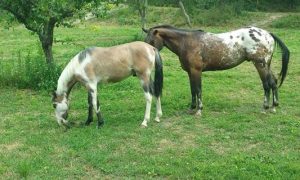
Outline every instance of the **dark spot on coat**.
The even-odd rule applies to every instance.
[[[152,96],[154,93],[154,84],[152,80],[149,81],[151,82],[143,84],[143,88],[144,92],[149,92]]]
[[[244,37],[241,37],[241,40],[244,41]]]
[[[261,36],[261,33],[257,31],[256,31],[259,36]]]
[[[233,39],[233,36],[231,34],[230,39]]]
[[[262,34],[260,32],[255,29],[250,29],[249,32],[251,34],[255,33],[254,32],[258,34],[260,37]]]
[[[252,39],[256,42],[259,42],[260,40],[258,38],[257,39],[253,33],[251,33],[249,34]]]
[[[87,54],[89,54],[89,56],[92,52],[94,48],[95,47],[90,47],[86,49],[79,53],[78,59],[80,63],[86,58]]]

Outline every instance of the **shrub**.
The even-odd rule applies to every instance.
[[[0,85],[14,86],[18,88],[28,88],[36,90],[52,90],[56,85],[57,80],[63,68],[53,63],[51,64],[47,64],[44,59],[42,51],[35,55],[31,55],[29,51],[26,56],[22,56],[19,51],[17,59],[2,60],[0,56]]]

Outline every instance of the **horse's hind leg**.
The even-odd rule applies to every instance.
[[[272,89],[273,100],[272,109],[273,112],[276,112],[275,106],[276,108],[279,104],[278,99],[279,101],[278,97],[278,93],[277,80],[273,73],[270,70],[271,76],[270,85]]]
[[[260,63],[254,63],[255,66],[258,72],[262,82],[264,90],[264,99],[263,108],[263,112],[265,112],[265,110],[269,109],[270,93],[271,89],[271,87],[273,91],[273,85],[272,87],[273,82],[274,81],[271,73],[268,66],[266,64]]]
[[[153,88],[153,84],[150,78],[150,74],[144,73],[142,74],[138,74],[139,79],[140,77],[142,87],[143,87],[145,97],[146,101],[146,108],[145,112],[144,119],[141,125],[145,127],[147,127],[147,122],[151,121],[150,120],[151,105],[152,101]]]
[[[155,120],[156,122],[160,122],[160,117],[162,116],[162,112],[161,103],[160,97],[161,96],[157,97],[156,108],[156,116]]]

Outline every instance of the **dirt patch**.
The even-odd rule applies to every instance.
[[[227,153],[229,150],[230,152],[230,148],[226,147],[219,142],[212,142],[210,146],[211,148],[215,153],[219,155],[223,155]]]
[[[0,147],[1,151],[8,152],[9,152],[13,151],[17,149],[22,145],[18,142],[14,142],[9,144],[4,144],[0,145]]]

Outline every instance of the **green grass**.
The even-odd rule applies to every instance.
[[[300,52],[299,31],[291,29],[268,29],[280,37],[292,51],[288,75],[283,85],[279,90],[280,104],[276,114],[261,114],[263,91],[257,72],[251,63],[246,62],[236,68],[227,71],[207,72],[203,74],[203,94],[204,108],[202,117],[196,117],[187,113],[191,97],[186,73],[182,71],[177,57],[165,48],[162,52],[164,67],[165,81],[162,101],[163,115],[161,124],[154,122],[154,105],[152,111],[152,119],[147,129],[140,128],[145,108],[145,100],[138,80],[132,77],[120,83],[98,86],[102,112],[106,121],[103,128],[96,130],[96,121],[87,127],[78,126],[65,131],[57,125],[51,101],[50,92],[0,86],[0,177],[4,179],[18,179],[22,178],[37,179],[136,179],[300,179],[300,112],[299,108],[300,96]],[[136,39],[140,28],[123,26],[107,26],[87,23],[71,29],[62,28],[56,29],[55,36],[57,41],[54,45],[55,62],[63,65],[84,47],[96,45],[107,46]],[[37,37],[31,35],[21,26],[10,30],[0,29],[0,50],[2,66],[18,58],[18,52],[25,55],[30,51],[33,55],[38,52],[36,45]],[[83,87],[76,87],[70,95],[71,105],[69,121],[82,123],[87,117],[87,94]],[[276,53],[272,63],[277,74],[280,63],[279,53]],[[206,28],[207,31],[218,32],[225,31],[225,28]]]

